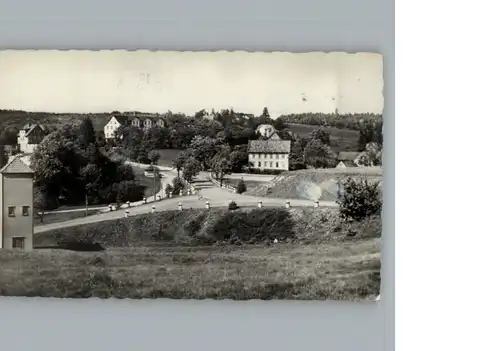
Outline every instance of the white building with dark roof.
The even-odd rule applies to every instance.
[[[337,164],[336,168],[340,168],[357,167],[359,166],[359,162],[358,164],[360,153],[358,152],[339,152],[338,159],[339,163]]]
[[[147,117],[134,115],[130,116],[120,115],[122,116],[112,116],[108,122],[104,127],[104,133],[106,139],[111,139],[115,138],[115,134],[118,129],[123,126],[128,126],[130,125],[138,128],[147,129],[157,127],[163,128],[166,124],[164,118],[160,117]]]
[[[267,138],[269,137],[276,132],[276,130],[273,125],[267,124],[261,124],[256,128],[255,132],[261,136],[265,138]]]
[[[250,168],[262,170],[289,170],[289,156],[291,148],[291,140],[282,140],[280,137],[276,138],[277,134],[271,134],[272,138],[261,140],[250,140],[248,146],[248,158]]]

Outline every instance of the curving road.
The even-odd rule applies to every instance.
[[[234,201],[241,207],[257,207],[258,200],[262,200],[262,207],[285,207],[285,201],[290,201],[291,207],[313,207],[314,202],[309,200],[288,199],[266,198],[260,198],[241,194],[237,194],[226,189],[218,187],[209,181],[207,173],[201,172],[194,180],[192,185],[198,189],[198,194],[194,195],[163,199],[154,203],[156,212],[171,210],[178,210],[178,202],[182,203],[183,210],[188,210],[191,208],[204,208],[207,200],[211,207],[227,207],[230,201]],[[127,208],[118,210],[65,221],[37,226],[34,229],[34,233],[38,233],[50,230],[115,219],[124,217]],[[152,203],[128,208],[129,216],[132,216],[151,212],[152,208]],[[167,167],[158,167],[170,180],[172,176],[176,176],[176,172]],[[319,207],[337,207],[336,202],[323,201],[319,201]]]

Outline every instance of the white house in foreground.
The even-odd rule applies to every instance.
[[[267,139],[255,140],[250,140],[248,146],[248,158],[250,168],[262,170],[282,170],[286,171],[289,170],[289,156],[291,148],[291,141],[281,139],[277,133],[273,133]]]

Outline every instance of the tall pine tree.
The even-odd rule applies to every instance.
[[[83,149],[85,149],[91,145],[95,145],[96,143],[96,135],[93,124],[90,118],[86,117],[82,122],[80,125],[79,132],[78,140],[79,142],[79,146]]]

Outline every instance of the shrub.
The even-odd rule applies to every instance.
[[[238,183],[237,184],[236,191],[239,195],[240,194],[246,191],[247,189],[246,185],[243,179],[240,179]]]
[[[167,184],[166,188],[165,189],[167,195],[171,192],[173,192],[173,186],[171,184]]]
[[[343,190],[341,195],[337,200],[341,217],[345,220],[353,220],[358,221],[370,216],[380,214],[382,207],[382,199],[380,185],[379,181],[369,182],[366,178],[358,180],[351,177],[349,177],[339,183]]]
[[[172,184],[173,184],[172,191],[174,195],[178,195],[184,188],[185,186],[183,180],[178,177],[177,177],[173,179]]]
[[[159,152],[157,150],[153,150],[148,153],[148,160],[153,164],[157,164],[158,160],[159,160],[160,156]]]
[[[134,181],[124,181],[117,183],[113,184],[112,190],[116,193],[115,201],[121,203],[128,201],[134,202],[139,200],[143,198],[144,196],[145,187],[139,184]]]
[[[235,201],[234,200],[230,202],[228,206],[228,210],[235,210],[239,208]]]

